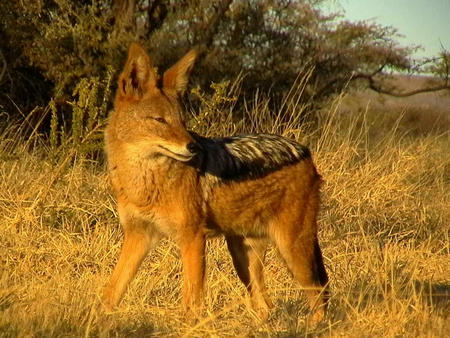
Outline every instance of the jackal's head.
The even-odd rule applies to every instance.
[[[197,145],[185,128],[182,117],[179,98],[186,88],[190,71],[195,61],[197,54],[195,50],[190,51],[160,77],[157,74],[148,55],[140,45],[134,43],[130,46],[126,63],[118,81],[118,87],[115,99],[115,109],[111,115],[107,131],[107,141],[118,142],[135,150],[144,156],[161,155],[181,161],[189,161],[196,153]]]

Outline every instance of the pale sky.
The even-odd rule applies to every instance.
[[[367,19],[372,19],[379,24],[392,26],[398,29],[399,33],[406,37],[398,40],[402,45],[421,45],[426,49],[415,54],[419,57],[430,57],[437,54],[441,49],[441,43],[448,50],[450,50],[450,0],[342,0],[334,2],[340,4],[331,8],[345,11],[345,17],[352,21]]]

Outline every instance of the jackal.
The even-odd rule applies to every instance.
[[[184,272],[183,301],[186,310],[197,311],[200,305],[204,280],[205,237],[209,234],[224,234],[237,274],[248,290],[253,307],[262,318],[267,317],[271,303],[266,294],[263,275],[263,261],[268,241],[274,243],[293,275],[305,289],[314,320],[320,320],[324,315],[328,297],[327,284],[328,280],[318,242],[316,218],[319,206],[319,191],[321,179],[313,163],[309,149],[289,139],[274,135],[261,134],[209,139],[187,131],[182,119],[179,98],[187,86],[188,77],[197,55],[195,49],[189,52],[159,78],[146,52],[137,44],[131,44],[127,61],[119,78],[114,109],[110,116],[105,136],[109,175],[117,201],[119,217],[124,231],[124,241],[118,262],[104,292],[103,303],[107,311],[117,305],[148,251],[164,236],[169,236],[177,242],[180,248]]]

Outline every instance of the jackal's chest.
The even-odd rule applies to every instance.
[[[117,161],[112,160],[109,165],[110,169],[109,172],[115,193],[125,199],[138,206],[145,206],[159,204],[168,199],[177,192],[180,187],[184,185],[184,175],[174,166],[169,163],[161,165],[160,163],[143,158],[135,157],[130,157],[125,160]]]
[[[127,165],[120,164],[113,167],[109,170],[109,174],[114,191],[117,198],[125,199],[137,206],[144,206],[155,203],[158,199],[161,193],[162,185],[158,183],[154,176],[149,172],[141,169],[143,167],[134,167]]]

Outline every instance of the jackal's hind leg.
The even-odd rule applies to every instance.
[[[311,322],[316,323],[320,321],[324,318],[327,306],[328,298],[328,279],[323,262],[322,256],[316,236],[294,236],[292,237],[280,235],[275,237],[276,244],[290,271],[303,288],[308,300],[311,311]]]
[[[239,278],[246,287],[250,295],[253,309],[263,321],[268,318],[270,308],[273,306],[267,295],[264,281],[263,266],[265,253],[267,245],[266,241],[262,239],[245,238],[241,236],[226,236],[227,245],[232,257],[233,263]]]

